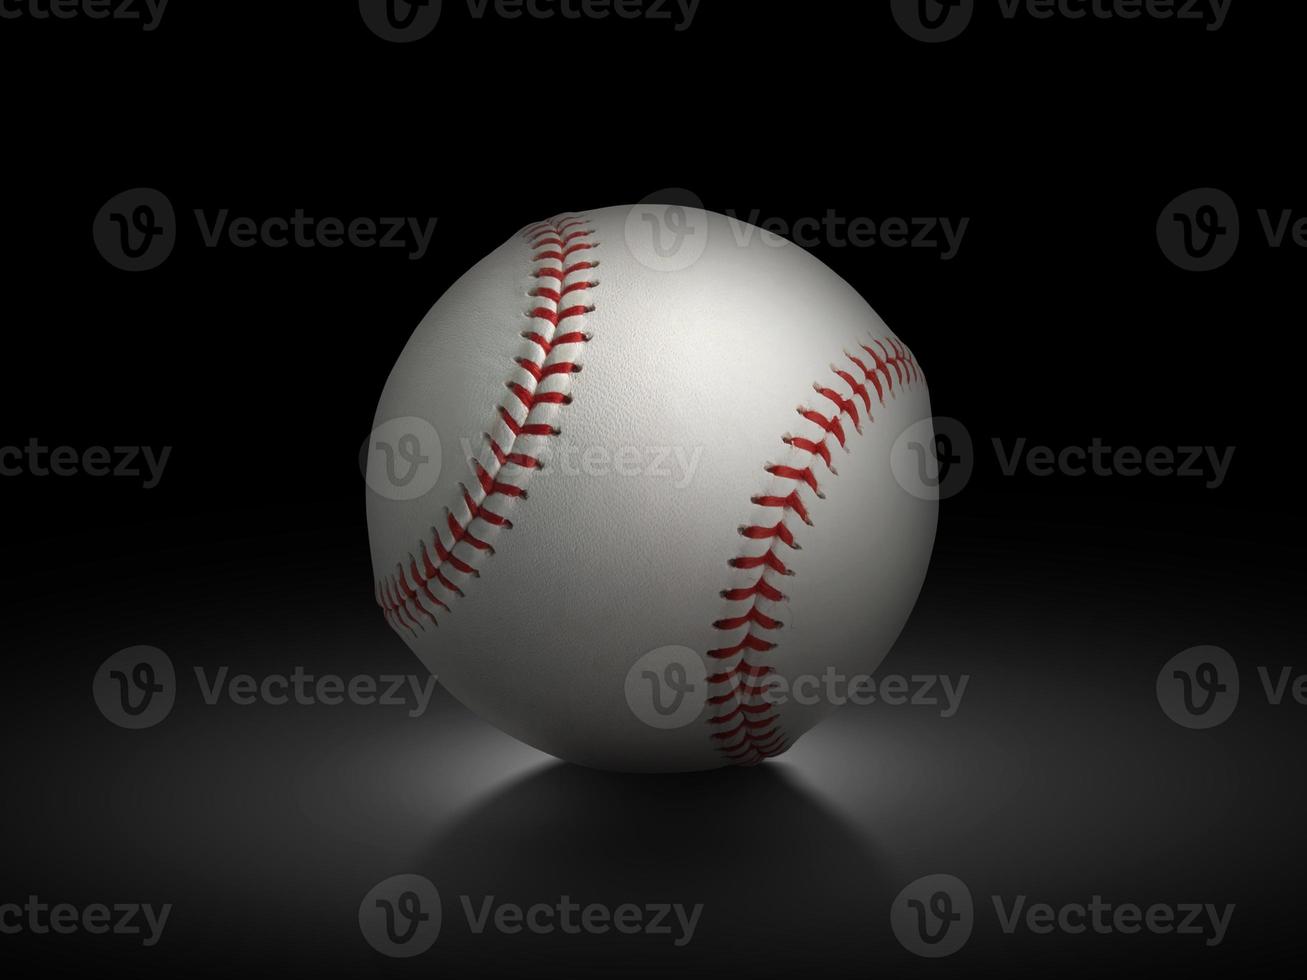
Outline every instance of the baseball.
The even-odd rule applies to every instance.
[[[936,530],[936,500],[902,488],[893,473],[896,438],[913,426],[918,453],[930,442],[930,405],[921,365],[854,289],[807,251],[745,223],[697,209],[642,205],[580,212],[529,225],[463,275],[429,311],[399,357],[381,396],[368,449],[368,519],[377,601],[387,622],[454,696],[479,716],[531,746],[573,763],[621,771],[687,771],[757,763],[782,753],[832,709],[821,678],[866,676],[876,669],[903,627],[923,582]]]

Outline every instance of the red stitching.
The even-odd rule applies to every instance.
[[[847,451],[848,425],[861,434],[863,421],[872,422],[873,390],[878,404],[922,377],[910,351],[897,338],[875,338],[858,346],[859,354],[844,353],[854,371],[832,364],[831,371],[850,394],[844,395],[830,385],[813,384],[814,391],[835,408],[831,415],[809,406],[798,406],[798,414],[819,429],[823,438],[816,439],[785,434],[782,443],[810,458],[809,466],[767,464],[764,468],[772,477],[795,482],[796,488],[786,496],[758,494],[750,499],[755,506],[780,509],[781,517],[775,524],[742,526],[739,530],[745,538],[770,542],[764,554],[732,557],[730,567],[759,571],[753,585],[722,590],[721,597],[731,604],[749,603],[745,611],[735,610],[711,624],[717,630],[739,634],[731,645],[707,652],[711,659],[726,662],[738,657],[732,666],[708,677],[708,684],[725,689],[709,697],[708,703],[718,709],[707,721],[718,729],[709,733],[718,750],[732,763],[751,766],[785,751],[790,744],[780,723],[778,706],[757,701],[767,690],[766,684],[750,685],[748,681],[767,677],[775,668],[757,661],[757,656],[774,650],[778,643],[757,634],[782,630],[784,623],[762,611],[759,600],[778,602],[787,598],[767,576],[794,576],[777,551],[778,543],[794,550],[801,548],[787,520],[793,514],[809,527],[814,523],[800,492],[805,488],[818,499],[824,498],[814,465],[819,459],[830,476],[839,475],[832,464],[831,439]]]
[[[450,613],[450,605],[435,592],[433,582],[446,597],[463,598],[463,590],[449,577],[451,572],[478,578],[481,572],[468,560],[476,554],[493,555],[494,547],[472,529],[477,520],[491,528],[512,529],[513,523],[501,511],[527,496],[524,481],[542,465],[539,458],[516,448],[521,436],[556,437],[560,429],[550,424],[531,421],[531,414],[538,406],[571,405],[572,395],[561,392],[537,390],[544,379],[571,375],[582,370],[578,362],[553,359],[557,348],[589,342],[592,335],[566,321],[579,321],[595,307],[575,304],[562,306],[565,296],[599,285],[590,278],[569,282],[569,276],[596,268],[597,261],[566,262],[571,255],[597,248],[588,219],[560,217],[527,229],[521,234],[533,252],[531,261],[538,265],[530,274],[539,281],[556,280],[557,286],[540,285],[528,292],[534,304],[525,315],[541,326],[520,334],[538,349],[536,357],[516,357],[515,362],[529,377],[525,382],[515,377],[504,383],[511,396],[495,410],[511,436],[505,446],[485,433],[495,466],[489,470],[477,459],[470,460],[477,480],[472,490],[460,483],[460,499],[469,516],[462,523],[447,507],[444,512],[444,529],[433,525],[430,539],[417,542],[417,552],[396,563],[395,571],[377,580],[375,596],[386,620],[396,631],[415,635],[439,624],[436,613]],[[511,466],[520,471],[514,484],[503,471]],[[472,550],[473,556],[455,554],[461,544]],[[513,407],[527,412],[519,423]]]

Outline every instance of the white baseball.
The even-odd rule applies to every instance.
[[[902,628],[923,582],[935,534],[936,503],[897,485],[890,452],[902,430],[931,416],[925,380],[912,354],[850,286],[806,251],[749,226],[705,211],[641,205],[567,215],[523,229],[458,280],[423,319],[390,375],[376,414],[377,447],[397,482],[393,493],[369,478],[368,515],[378,601],[388,622],[456,698],[508,734],[560,758],[594,767],[630,771],[685,771],[754,763],[784,751],[831,708],[825,699],[778,699],[772,683],[874,672]],[[439,439],[396,440],[394,427],[429,422]],[[439,467],[416,476],[429,491],[406,493],[417,467]]]

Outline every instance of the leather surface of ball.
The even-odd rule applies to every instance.
[[[532,746],[574,763],[622,771],[685,771],[759,762],[786,750],[832,708],[828,698],[794,697],[804,678],[866,675],[875,670],[899,634],[922,586],[935,534],[936,502],[899,485],[890,464],[896,441],[911,426],[929,443],[930,409],[924,374],[909,349],[848,284],[807,251],[758,229],[707,211],[644,205],[573,213],[527,226],[456,281],[419,324],[384,387],[368,452],[368,517],[377,601],[386,620],[454,696],[487,721]]]

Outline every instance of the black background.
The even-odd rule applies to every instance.
[[[452,2],[428,39],[398,46],[370,34],[354,4],[176,4],[152,33],[122,22],[0,20],[0,71],[6,94],[3,223],[5,380],[0,387],[0,444],[173,446],[157,489],[118,479],[0,477],[7,646],[4,901],[34,893],[56,901],[192,901],[165,947],[143,951],[118,938],[0,936],[0,958],[37,956],[68,972],[108,956],[139,972],[265,969],[389,973],[397,969],[697,972],[819,967],[844,976],[1002,965],[1013,973],[1169,962],[1267,972],[1293,959],[1302,706],[1258,704],[1254,664],[1301,664],[1300,359],[1302,249],[1266,247],[1255,212],[1307,208],[1298,143],[1302,12],[1293,5],[1235,1],[1221,31],[1172,22],[1005,19],[984,2],[963,37],[933,46],[908,38],[883,4],[705,3],[688,31],[653,22],[474,19]],[[791,220],[813,215],[971,218],[957,258],[918,249],[814,247],[912,346],[930,381],[934,411],[963,421],[978,447],[972,483],[943,507],[935,560],[917,615],[885,667],[973,673],[976,710],[952,723],[912,714],[833,723],[828,752],[721,778],[646,782],[549,766],[439,696],[440,719],[416,726],[359,708],[323,713],[193,706],[152,735],[114,730],[89,701],[90,677],[109,653],[140,642],[161,646],[179,662],[246,670],[413,671],[415,663],[373,606],[358,453],[387,373],[413,326],[456,277],[526,223],[561,212],[633,202],[668,188],[687,188],[713,210]],[[682,951],[454,936],[414,966],[377,957],[356,934],[357,899],[386,874],[422,870],[452,893],[524,880],[522,899],[606,887],[617,854],[631,897],[720,895],[720,929]],[[941,869],[967,878],[975,894],[1238,904],[1234,930],[1217,950],[1175,937],[1002,936],[992,922],[944,964],[907,956],[888,931],[888,902],[908,880]],[[237,214],[438,217],[433,246],[420,262],[388,250],[203,247],[190,212],[224,208]],[[1214,491],[1195,478],[1002,476],[990,439],[1054,445],[1237,446],[1228,481]],[[1153,677],[1169,656],[1200,642],[1225,646],[1241,664],[1249,706],[1214,732],[1187,732],[1165,720],[1152,696]],[[149,273],[121,273],[95,250],[91,223],[108,198],[133,187],[159,188],[184,218],[174,254]],[[1244,239],[1230,264],[1209,274],[1180,271],[1157,247],[1156,219],[1176,195],[1210,185],[1239,202]],[[377,822],[356,818],[373,851],[301,829],[304,814],[393,812],[389,791],[405,799],[405,830],[377,857]],[[492,800],[463,824],[440,808],[474,781]],[[398,740],[409,754],[372,784],[369,744],[390,752]],[[672,828],[695,844],[668,856],[647,842]]]

